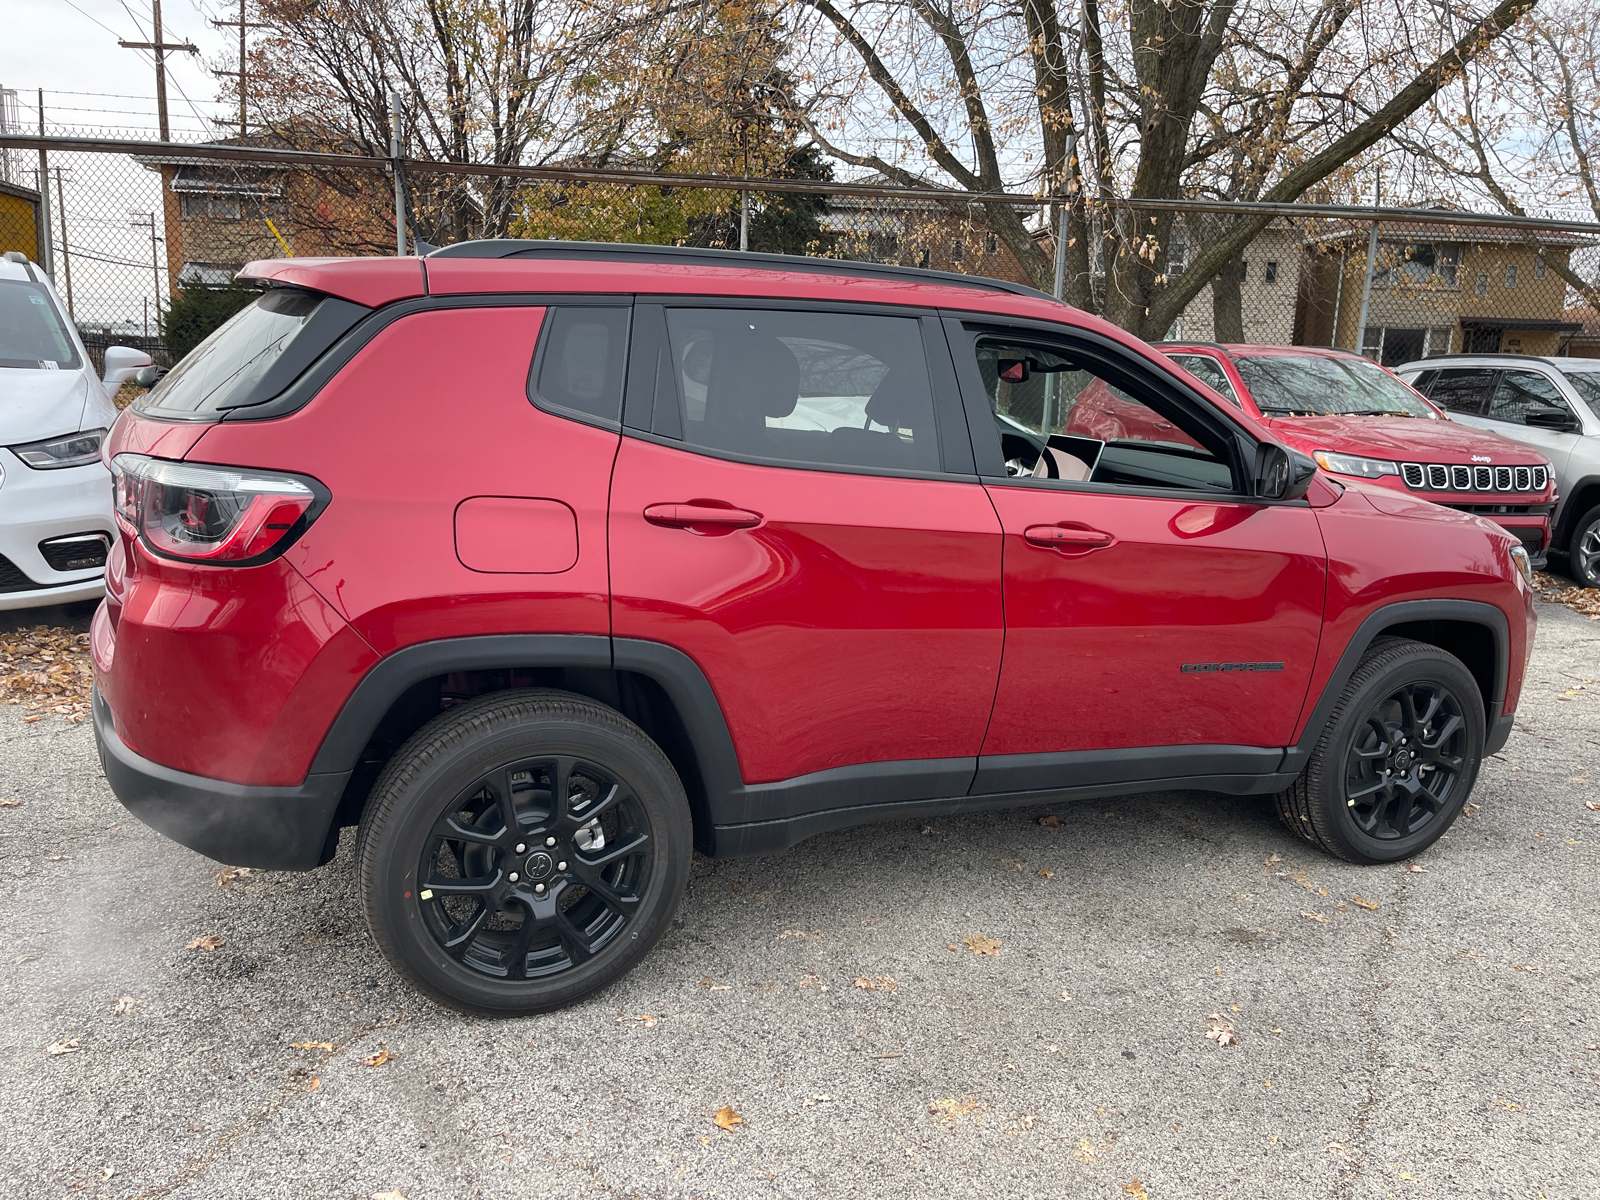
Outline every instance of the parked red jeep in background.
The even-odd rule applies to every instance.
[[[1537,569],[1544,567],[1550,539],[1550,518],[1555,506],[1555,473],[1541,452],[1491,432],[1454,421],[1386,368],[1350,351],[1315,347],[1162,342],[1155,347],[1227,399],[1259,419],[1286,444],[1312,455],[1325,471],[1370,481],[1441,505],[1484,516],[1508,529],[1524,546]]]
[[[1268,426],[1124,332],[1027,289],[979,278],[843,262],[664,248],[505,241],[456,245],[421,259],[268,261],[245,269],[266,291],[121,416],[107,443],[121,533],[92,632],[95,727],[108,780],[129,810],[167,835],[228,864],[305,870],[333,859],[341,829],[359,825],[356,859],[371,930],[398,972],[442,1003],[487,1014],[537,1011],[587,996],[639,960],[668,926],[693,854],[768,854],[809,836],[862,823],[1175,788],[1272,795],[1294,834],[1356,863],[1393,862],[1434,843],[1462,810],[1482,758],[1507,740],[1534,626],[1526,551],[1500,527],[1375,484],[1323,474]],[[1096,387],[1118,400],[1120,428],[1100,436],[1060,406]]]

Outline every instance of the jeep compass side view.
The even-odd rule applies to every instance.
[[[587,997],[636,963],[663,934],[684,889],[692,857],[771,853],[817,833],[873,822],[1177,788],[1272,796],[1294,834],[1354,863],[1393,863],[1435,843],[1463,809],[1482,759],[1507,741],[1534,626],[1526,549],[1499,525],[1357,479],[1335,479],[1140,340],[1032,290],[981,278],[845,262],[656,247],[489,240],[413,258],[268,261],[244,270],[264,291],[120,417],[106,444],[120,533],[92,630],[95,730],[112,790],[153,828],[224,863],[293,871],[326,864],[349,828],[370,929],[397,972],[443,1005],[492,1015],[541,1011]],[[1078,400],[1109,393],[1133,416],[1103,435],[1070,420]]]

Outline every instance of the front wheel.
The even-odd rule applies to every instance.
[[[1485,711],[1477,682],[1458,659],[1434,646],[1401,639],[1381,639],[1367,652],[1345,689],[1298,780],[1276,798],[1279,813],[1287,827],[1303,839],[1349,861],[1368,864],[1390,862],[1413,856],[1439,839],[1458,816],[1475,782],[1485,740]]]
[[[1587,588],[1600,588],[1600,506],[1595,506],[1582,517],[1574,528],[1569,544],[1569,568],[1573,577],[1580,586]]]
[[[370,930],[391,965],[415,987],[451,1009],[490,1015],[523,1015],[571,1004],[609,984],[639,961],[665,931],[686,884],[692,853],[692,823],[682,785],[665,755],[638,727],[615,711],[580,696],[543,689],[495,693],[443,712],[409,739],[376,782],[361,829],[360,875]]]

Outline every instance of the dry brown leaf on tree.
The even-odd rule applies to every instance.
[[[47,1056],[57,1057],[77,1053],[81,1049],[78,1038],[60,1039],[46,1048],[44,1052]]]
[[[961,940],[974,954],[996,957],[1000,955],[1001,940],[981,934],[965,935]]]
[[[398,1058],[397,1054],[392,1053],[388,1048],[384,1047],[377,1052],[368,1056],[362,1060],[362,1064],[369,1067],[380,1067]]]
[[[186,949],[213,952],[225,944],[224,939],[217,935],[204,935],[192,939],[186,943]]]
[[[713,1118],[715,1125],[731,1133],[737,1125],[744,1123],[744,1119],[729,1106],[724,1106],[716,1112]]]

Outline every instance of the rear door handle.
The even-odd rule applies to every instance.
[[[1043,548],[1070,551],[1090,550],[1110,546],[1115,539],[1111,534],[1099,530],[1067,527],[1056,525],[1037,525],[1028,527],[1024,532],[1025,539],[1029,544]]]
[[[652,524],[669,528],[725,532],[759,525],[763,519],[761,514],[726,506],[701,502],[653,504],[643,510],[644,518]]]

